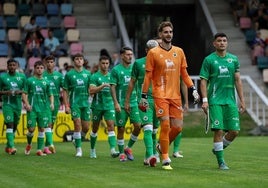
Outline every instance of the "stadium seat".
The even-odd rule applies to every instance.
[[[58,60],[58,65],[60,70],[63,70],[64,68],[64,64],[67,63],[69,65],[73,64],[72,63],[72,61],[70,57],[69,56],[67,57],[59,57]]]
[[[62,19],[60,17],[56,16],[51,16],[49,19],[49,27],[52,28],[61,28],[62,26]]]
[[[68,29],[67,32],[66,36],[67,34],[67,41],[70,42],[78,42],[80,37],[80,33],[78,29]]]
[[[4,19],[1,15],[0,18],[0,28],[4,28]]]
[[[46,38],[48,37],[48,29],[42,28],[40,31],[43,37]]]
[[[26,69],[26,58],[24,57],[16,57],[14,58],[17,62],[18,60],[19,66],[20,68],[24,70]]]
[[[30,16],[31,14],[30,5],[25,3],[21,3],[23,4],[18,4],[17,10],[18,14],[18,16],[21,16],[19,17],[24,16]]]
[[[35,62],[40,61],[41,61],[41,58],[39,57],[31,57],[28,59],[27,68],[29,70],[33,70],[34,68],[34,66]]]
[[[44,4],[40,3],[34,3],[32,6],[32,15],[37,16],[44,16],[46,13],[46,8]]]
[[[47,9],[47,16],[58,16],[59,14],[59,5],[54,3],[48,3],[46,7]]]
[[[239,22],[240,29],[243,29],[241,30],[246,29],[250,29],[252,25],[252,22],[250,17],[240,17]]]
[[[263,82],[267,84],[268,82],[268,69],[263,69],[262,75],[263,77]]]
[[[3,9],[3,15],[6,16],[16,15],[16,7],[15,3],[10,2],[6,2],[5,4],[4,2]]]
[[[4,29],[0,29],[0,42],[2,42],[2,43],[6,41],[6,30]]]
[[[78,42],[74,42],[76,43],[71,43],[70,46],[70,55],[74,55],[78,53],[81,53],[82,55],[83,51],[83,47],[82,43]]]
[[[6,57],[0,57],[0,72],[5,72],[7,69],[7,64],[8,58]]]
[[[256,31],[253,29],[247,29],[245,32],[245,36],[247,44],[251,46],[256,36]]]
[[[7,16],[5,20],[6,20],[6,27],[7,29],[12,28],[18,28],[18,26],[19,18],[16,16]]]
[[[65,16],[63,21],[63,25],[65,29],[74,28],[72,29],[76,28],[76,20],[75,16]]]
[[[58,38],[59,42],[62,43],[65,41],[65,30],[63,29],[54,29],[53,32],[54,37]]]
[[[261,29],[259,30],[261,34],[261,38],[265,41],[267,38],[268,40],[268,29]]]
[[[46,16],[37,16],[36,19],[36,25],[37,25],[42,28],[47,28],[48,24],[48,21]]]
[[[70,3],[62,3],[60,9],[61,15],[64,16],[72,15],[73,13],[73,5]]]
[[[260,70],[268,68],[268,57],[266,56],[258,56],[257,59],[257,65]]]
[[[21,16],[20,19],[20,27],[23,28],[24,28],[25,25],[30,22],[30,18],[32,17],[28,16]]]
[[[9,45],[6,43],[0,43],[0,57],[7,57],[9,54]]]
[[[9,29],[8,32],[8,41],[11,42],[17,42],[21,41],[21,30],[19,29]]]

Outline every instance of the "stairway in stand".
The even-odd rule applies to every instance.
[[[113,34],[111,25],[108,18],[108,14],[106,9],[105,0],[74,0],[72,1],[74,8],[74,15],[77,20],[77,28],[80,32],[80,42],[82,42],[84,49],[84,56],[88,59],[91,66],[94,64],[98,63],[99,55],[99,51],[103,48],[107,49],[111,56],[114,52],[118,52],[116,45],[116,39]]]
[[[241,75],[248,75],[254,80],[261,90],[267,93],[266,90],[267,90],[265,85],[264,85],[261,72],[259,71],[257,67],[251,64],[250,49],[245,40],[245,37],[243,31],[241,31],[239,27],[235,26],[232,15],[230,6],[228,2],[228,0],[205,0],[206,3],[213,19],[217,30],[218,32],[222,32],[226,33],[229,39],[229,44],[228,51],[238,56],[241,65],[240,69],[241,73]]]

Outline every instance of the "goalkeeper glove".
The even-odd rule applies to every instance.
[[[195,87],[196,86],[191,86],[190,88],[192,92],[192,96],[194,97],[194,104],[193,102],[194,105],[198,103],[199,103],[200,99],[200,97]]]
[[[142,93],[141,98],[139,104],[139,106],[138,106],[141,111],[146,112],[146,111],[149,107],[149,104],[147,100],[148,97],[146,93]]]

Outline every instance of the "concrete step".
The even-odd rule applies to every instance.
[[[80,40],[84,42],[89,41],[95,41],[110,40],[114,40],[114,36],[111,28],[107,28],[93,29],[87,29],[81,28],[83,29],[79,29],[81,34],[80,35]]]

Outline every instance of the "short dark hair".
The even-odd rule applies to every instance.
[[[12,58],[10,58],[9,60],[8,58],[7,65],[13,62],[17,63],[18,65],[18,61]]]
[[[122,54],[126,52],[128,50],[133,51],[132,48],[128,47],[129,46],[125,46],[120,49],[120,54]]]
[[[214,40],[218,38],[219,37],[226,37],[227,39],[227,35],[224,33],[216,33],[214,36]]]
[[[101,57],[100,55],[99,61],[105,60],[109,60],[109,57],[104,55],[102,55]]]
[[[36,66],[41,66],[45,67],[42,61],[38,60],[40,61],[36,61],[34,65],[34,68],[38,67]]]
[[[83,57],[84,58],[83,54],[79,53],[75,53],[77,54],[74,54],[72,57],[73,62],[75,58],[78,57]]]
[[[45,57],[45,61],[52,60],[54,61],[55,57],[53,55],[49,55]]]

